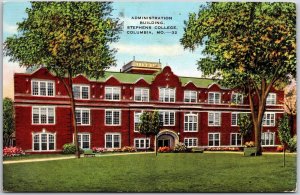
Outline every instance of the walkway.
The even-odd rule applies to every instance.
[[[11,160],[3,161],[3,164],[13,164],[20,163],[35,162],[52,161],[57,160],[61,160],[72,159],[76,158],[75,155],[73,156],[63,157],[59,157],[41,158],[32,159],[16,160]],[[130,155],[139,154],[152,154],[155,152],[136,152],[132,153],[121,153],[103,154],[96,154],[95,158],[96,157],[99,157],[114,156]],[[81,154],[81,158],[84,158],[83,154],[82,156]],[[90,158],[92,158],[91,156]]]

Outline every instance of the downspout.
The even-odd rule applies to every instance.
[[[132,146],[130,144],[130,132],[131,122],[130,117],[131,111],[129,106],[129,110],[127,111],[129,111],[128,116],[128,122],[129,120],[128,127],[128,146]]]

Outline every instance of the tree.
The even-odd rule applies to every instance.
[[[6,97],[6,98],[3,99],[3,146],[9,146],[9,143],[13,134],[15,130],[15,119],[13,102],[11,98]]]
[[[151,135],[154,135],[155,137],[155,149],[156,151],[157,152],[157,141],[156,136],[159,132],[161,127],[158,111],[154,111],[152,112],[143,112],[140,117],[139,131],[140,133],[145,135],[147,140],[147,138]],[[156,153],[156,155],[158,154]]]
[[[240,129],[239,130],[241,134],[242,140],[244,140],[244,139],[249,137],[251,135],[253,127],[253,122],[252,124],[251,116],[247,114],[239,114],[238,119],[238,125]]]
[[[18,24],[18,30],[19,34],[6,39],[4,50],[6,56],[9,56],[11,61],[19,62],[21,66],[28,68],[37,66],[40,67],[45,67],[56,75],[61,80],[65,87],[70,98],[70,102],[72,117],[72,124],[74,131],[74,140],[76,147],[76,151],[78,158],[80,157],[77,136],[77,130],[75,112],[75,103],[74,99],[72,78],[79,74],[84,74],[85,76],[97,78],[103,76],[105,70],[111,66],[116,65],[116,61],[114,57],[116,50],[110,48],[109,44],[118,40],[118,34],[121,30],[119,20],[110,18],[110,14],[112,10],[111,3],[107,2],[73,2],[31,2],[31,8],[25,9],[28,16],[25,20]]]
[[[278,131],[278,136],[280,141],[283,146],[284,156],[284,167],[285,165],[285,154],[286,146],[287,148],[291,139],[290,127],[289,122],[289,118],[287,114],[284,114],[282,118],[279,120]]]
[[[213,2],[201,7],[198,14],[192,13],[189,16],[189,20],[185,23],[184,34],[180,41],[185,49],[195,50],[195,48],[203,44],[204,48],[202,52],[203,56],[198,62],[198,66],[205,75],[212,75],[216,78],[223,78],[218,82],[223,86],[231,88],[237,88],[248,96],[254,129],[255,137],[255,144],[257,148],[257,153],[261,155],[261,132],[263,119],[266,103],[266,99],[271,89],[283,82],[288,83],[296,74],[296,9],[294,3],[265,2],[261,3],[251,2]]]
[[[285,107],[285,111],[289,118],[290,131],[294,133],[293,134],[297,132],[294,132],[294,122],[297,111],[296,109],[297,109],[296,103],[297,101],[296,94],[297,94],[296,90],[296,86],[295,85],[290,88],[285,90],[285,102],[284,100]]]

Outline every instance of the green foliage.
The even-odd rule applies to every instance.
[[[292,152],[296,151],[297,147],[297,138],[296,134],[293,138],[291,135],[291,131],[289,123],[289,116],[286,114],[285,113],[281,119],[279,119],[278,128],[278,136],[280,141],[282,145],[285,145],[290,152]]]
[[[109,17],[112,10],[111,3],[105,2],[31,2],[31,8],[27,8],[26,12],[28,16],[23,22],[18,23],[18,34],[6,39],[4,48],[5,54],[10,57],[10,60],[20,62],[20,65],[27,68],[35,66],[44,66],[53,71],[59,76],[66,76],[70,69],[71,77],[83,73],[91,77],[97,78],[103,75],[103,71],[111,66],[116,64],[114,57],[115,50],[110,48],[109,44],[118,40],[118,34],[120,31],[120,25],[118,21]]]
[[[155,111],[151,112],[143,112],[140,117],[139,132],[147,136],[152,135],[156,135],[159,133],[161,126],[160,127],[159,115],[158,111]]]
[[[186,145],[184,143],[180,142],[176,144],[174,148],[174,152],[185,152],[187,149]]]
[[[253,127],[253,123],[251,119],[251,116],[247,114],[239,114],[238,117],[238,121],[239,131],[241,134],[242,138],[246,139],[251,135]]]
[[[9,145],[9,141],[11,137],[15,130],[15,117],[14,113],[13,100],[10,98],[7,97],[3,99],[3,146],[7,146]]]
[[[290,151],[291,152],[296,152],[297,150],[297,137],[295,134],[290,140],[288,143],[288,148]]]
[[[64,144],[63,147],[63,152],[62,150],[63,154],[75,154],[76,150],[76,147],[74,143],[66,143],[68,144]],[[80,148],[80,152],[81,154],[85,151],[84,150]]]

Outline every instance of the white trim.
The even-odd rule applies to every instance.
[[[197,147],[198,145],[198,138],[196,137],[184,137],[184,141],[183,142],[186,146],[188,148]],[[196,140],[196,146],[189,146],[189,143],[187,146],[185,143],[186,140],[188,140],[188,144],[190,139],[194,140],[192,142],[195,140]]]
[[[213,92],[208,92],[207,104],[220,104],[222,101],[222,96],[221,98],[222,94],[223,93],[219,92],[211,91]],[[209,95],[212,94],[213,94],[213,98],[212,101],[214,102],[210,103]],[[216,102],[216,96],[215,98],[216,94],[219,94],[219,100],[220,101]]]
[[[244,102],[244,98],[243,94],[235,92],[232,92],[231,97],[231,101],[230,102],[236,105],[242,105]],[[241,102],[239,103],[233,102],[233,97],[234,95],[241,96]]]
[[[112,135],[112,147],[108,149],[121,148],[122,145],[121,144],[122,139],[121,134],[122,133],[105,133],[104,135],[105,143],[104,141],[105,148],[107,148],[106,137],[108,135]],[[115,135],[119,135],[119,146],[121,147],[114,147],[114,137]]]
[[[277,102],[277,94],[272,92],[270,92],[267,97],[266,100],[266,106],[275,106]],[[273,103],[269,103],[267,102],[271,100],[269,99],[274,99],[275,103],[274,101],[274,105]],[[271,98],[272,95],[274,95],[274,98]]]
[[[121,90],[121,86],[105,86],[104,91],[104,100],[107,101],[119,101],[123,98],[121,98],[122,93]],[[111,88],[112,92],[110,94],[112,99],[107,99],[106,96],[108,87],[109,88]],[[119,99],[114,99],[114,92],[116,89],[119,93]]]
[[[150,92],[149,88],[145,87],[134,87],[134,101],[139,102],[149,102],[150,96]],[[136,90],[139,89],[141,90],[141,100],[137,100],[136,97]],[[143,92],[144,90],[147,91],[147,101],[143,101]]]
[[[219,132],[211,132],[209,133],[208,134],[208,147],[211,147],[221,146],[221,133]],[[212,146],[209,145],[209,140],[210,142],[209,135],[212,134],[213,136],[213,140],[212,138],[213,144]],[[219,140],[218,138],[219,144],[220,145],[215,145],[215,141],[218,139],[215,139],[215,135],[218,134],[219,134]]]
[[[31,125],[55,125],[56,123],[56,106],[32,106],[31,113]],[[33,120],[33,111],[36,107],[37,108],[39,113],[38,116],[39,114],[39,121],[38,123],[34,123]],[[44,123],[41,123],[41,108],[46,108],[46,121],[48,122]],[[49,108],[53,108],[53,123],[49,123]]]
[[[80,111],[80,124],[79,122],[78,124],[76,120],[76,124],[78,126],[90,126],[91,124],[91,113],[89,108],[75,108],[75,118],[76,116],[76,110]],[[89,116],[88,123],[89,124],[82,124],[83,114],[82,115],[83,111],[88,111]]]
[[[275,127],[276,125],[276,113],[274,112],[265,112],[262,120],[262,126],[265,127]],[[270,120],[270,125],[264,124],[266,119],[265,118],[269,113],[270,117],[273,117],[270,115],[274,115],[274,116],[273,120],[271,118],[266,120]],[[271,122],[273,121],[273,123]]]
[[[88,84],[73,84],[72,87],[72,91],[74,95],[74,86],[75,87],[79,87],[79,98],[75,98],[75,95],[74,98],[74,99],[79,100],[89,100],[90,98],[90,85]],[[83,87],[87,87],[88,89],[88,98],[82,98],[82,89]]]
[[[158,87],[159,91],[158,89],[158,96],[159,96],[158,98],[159,102],[174,103],[176,102],[176,88],[164,87]],[[166,89],[168,89],[169,91],[169,98],[168,96],[169,101],[165,101]],[[174,101],[170,101],[171,97],[170,89],[171,90],[174,90]],[[163,97],[161,102],[161,96],[160,98],[161,91],[163,88]]]
[[[159,115],[163,114],[163,126],[175,126],[176,122],[176,112],[172,110],[158,110],[159,114]],[[165,113],[169,113],[168,116],[169,114],[169,124],[165,124]],[[170,118],[171,120],[170,113],[175,113],[174,114],[174,124],[170,124],[171,121]]]
[[[235,134],[236,138],[236,143],[237,141],[237,135],[241,135],[241,133],[230,133],[230,146],[233,146],[238,147],[242,146],[243,142],[243,138],[241,136],[241,145],[237,145],[237,143],[234,145],[232,145],[232,135]]]
[[[80,139],[79,146],[81,149],[90,149],[91,147],[91,133],[87,132],[78,132],[77,135],[81,137]],[[83,135],[88,135],[89,137],[89,148],[83,148],[83,138],[82,140]],[[75,135],[73,132],[73,144],[75,140]],[[78,142],[78,139],[77,140]]]
[[[261,132],[261,145],[265,147],[271,146],[275,146],[276,132],[273,132],[269,130],[265,132]],[[262,140],[263,133],[265,138],[266,134],[269,134],[269,139],[268,140],[269,144],[265,144],[262,143],[263,138]],[[273,137],[273,144],[270,144],[270,133]],[[265,142],[266,143],[266,139],[265,140],[264,138]]]
[[[198,121],[199,116],[198,118],[198,113],[184,113],[184,128],[183,126],[184,132],[198,132],[198,123],[199,119]],[[185,127],[185,125],[187,122],[189,127],[190,125],[189,124],[190,122],[185,120],[186,115],[187,117],[192,116],[196,116],[196,122],[193,121],[192,124],[195,123],[196,123],[196,130],[186,130]]]
[[[150,143],[150,138],[145,139],[147,138],[134,138],[134,147],[138,149],[143,149],[150,148],[150,145],[151,141]],[[144,140],[144,147],[140,147],[141,143],[141,140]],[[136,141],[140,142],[139,143],[139,147],[136,146]],[[147,143],[146,145],[146,139],[148,142],[148,147],[146,147]]]
[[[139,133],[139,131],[136,131],[136,129],[135,122],[136,124],[135,118],[136,116],[135,115],[137,114],[141,115],[143,112],[143,110],[139,111],[134,111],[134,124],[134,129],[133,129],[135,133]],[[139,117],[139,124],[140,122],[140,116]]]
[[[222,113],[221,112],[217,112],[213,111],[214,112],[207,112],[208,124],[209,127],[214,126],[221,126],[222,124]],[[209,121],[209,115],[212,114],[213,114],[213,124],[211,124],[209,123],[210,119]],[[219,114],[219,124],[216,124],[216,114]]]
[[[197,103],[198,101],[197,102],[198,96],[198,92],[195,90],[184,90],[184,94],[183,101],[185,103]],[[192,93],[196,93],[195,102],[190,101],[192,100],[191,95]],[[187,99],[190,100],[186,102],[185,100]],[[189,98],[186,98],[186,96],[189,96]]]
[[[121,109],[105,109],[104,117],[105,125],[106,126],[121,126],[122,122],[122,113]],[[106,121],[106,112],[108,111],[112,111],[112,124],[107,124]],[[118,124],[114,124],[114,119],[113,121],[114,117],[114,112],[119,112],[119,122]]]
[[[31,79],[31,94],[32,96],[47,97],[54,97],[55,95],[55,81],[46,79]],[[38,95],[34,95],[33,92],[33,82],[38,82]],[[40,84],[41,82],[45,82],[45,89],[46,95],[41,95],[40,92],[41,94],[40,89],[41,91]],[[48,95],[48,84],[51,83],[53,84],[53,95]]]
[[[56,132],[53,133],[49,132],[45,132],[44,130],[41,132],[32,132],[32,151],[39,152],[56,151]],[[47,142],[47,150],[42,150],[42,143],[41,136],[42,134],[46,134],[47,136],[46,140],[47,138],[46,144]],[[35,150],[34,147],[34,138],[37,134],[39,138],[39,150]],[[54,147],[53,145],[53,150],[49,150],[49,135],[52,135],[54,140],[53,141]]]

